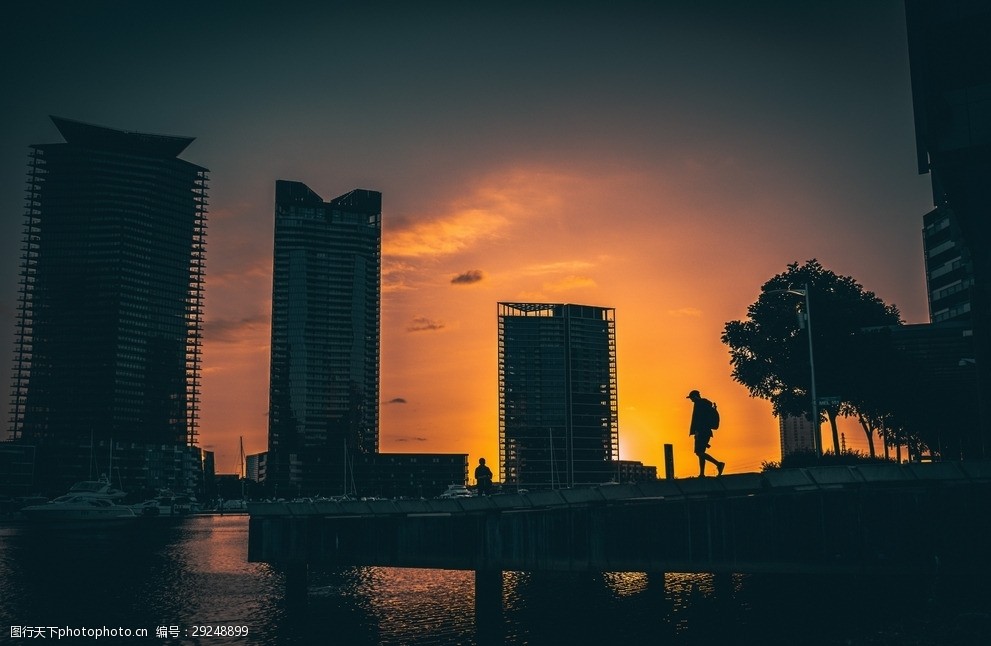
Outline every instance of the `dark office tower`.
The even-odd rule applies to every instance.
[[[971,297],[973,330],[980,396],[983,408],[979,425],[965,432],[963,455],[968,458],[987,458],[991,452],[991,371],[991,37],[991,3],[965,0],[906,0],[906,13],[919,173],[930,173],[935,206],[952,214],[961,235],[960,244],[970,251],[974,281]]]
[[[344,493],[351,478],[349,471],[354,452],[377,453],[380,337],[381,193],[359,188],[326,203],[302,182],[280,181],[276,182],[273,298],[270,388],[268,486],[280,496]]]
[[[970,249],[966,244],[952,211],[948,206],[935,209],[924,216],[923,238],[930,316],[931,323],[956,322],[972,324],[972,291],[974,283],[974,273]]]
[[[536,488],[572,487],[607,482],[615,477],[618,460],[618,427],[615,315],[613,308],[568,304],[515,303],[498,303],[499,430],[501,469],[505,484]]]
[[[122,131],[51,117],[66,142],[31,146],[19,313],[16,331],[12,402],[14,439],[37,446],[39,487],[88,478],[96,461],[107,472],[112,442],[135,446],[176,446],[178,455],[197,438],[207,170],[177,157],[194,139]],[[113,474],[116,485],[120,467],[128,467],[133,478],[148,470],[141,449],[120,455]],[[152,483],[146,476],[144,482],[124,482],[126,488]],[[152,458],[151,478],[162,465]]]

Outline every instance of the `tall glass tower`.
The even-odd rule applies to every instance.
[[[991,352],[991,230],[991,67],[991,54],[991,5],[986,2],[967,2],[963,0],[906,0],[905,5],[919,174],[930,174],[935,212],[926,218],[927,268],[933,322],[960,321],[970,324],[974,346],[973,364],[978,384],[979,423],[960,428],[964,458],[987,459],[991,454]]]
[[[327,202],[301,182],[277,181],[276,190],[269,428],[268,483],[276,495],[334,494],[348,491],[354,474],[348,472],[355,452],[376,453],[378,448],[381,239],[381,192],[357,189]]]
[[[111,441],[137,446],[188,446],[195,442],[198,424],[207,170],[177,157],[194,139],[122,131],[51,117],[65,142],[31,146],[12,394],[12,438],[38,447],[37,479],[41,488],[91,477],[96,446],[112,453]],[[144,473],[142,485],[153,484],[161,464],[134,464],[134,473]]]
[[[618,474],[618,423],[615,309],[573,304],[498,303],[498,338],[500,466],[506,484],[542,488],[572,487],[607,482]]]

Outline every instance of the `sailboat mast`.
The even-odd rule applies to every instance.
[[[243,501],[245,497],[246,462],[243,444],[243,436],[239,436],[239,463],[238,467],[239,471],[239,478],[241,486],[241,497]]]

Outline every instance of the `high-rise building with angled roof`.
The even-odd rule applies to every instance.
[[[122,478],[120,468],[131,469],[129,487],[174,483],[172,465],[183,462],[198,433],[207,169],[177,158],[194,139],[123,131],[51,117],[64,142],[31,146],[12,390],[12,439],[38,447],[38,485],[52,487],[91,476],[96,461],[104,472],[115,449],[109,443],[127,445],[129,454],[119,453],[113,478]],[[139,446],[179,447],[166,458],[148,456]]]
[[[354,454],[378,452],[381,238],[381,193],[358,188],[327,202],[302,183],[289,181],[276,182],[269,424],[268,488],[279,496],[338,494],[351,487]]]

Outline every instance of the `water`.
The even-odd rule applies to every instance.
[[[502,618],[478,633],[474,610],[474,573],[370,567],[311,573],[305,604],[286,601],[284,573],[271,566],[246,562],[247,516],[202,516],[174,524],[154,522],[117,530],[40,531],[17,523],[0,524],[0,643],[31,644],[54,642],[47,628],[130,630],[131,637],[98,636],[91,632],[58,643],[252,645],[335,644],[360,646],[378,644],[506,644],[517,645],[643,643],[660,644],[807,644],[812,646],[966,644],[991,643],[990,593],[986,579],[952,582],[939,579],[882,581],[846,577],[666,575],[611,573],[595,575],[504,573]],[[17,637],[12,627],[43,628],[47,638]]]

